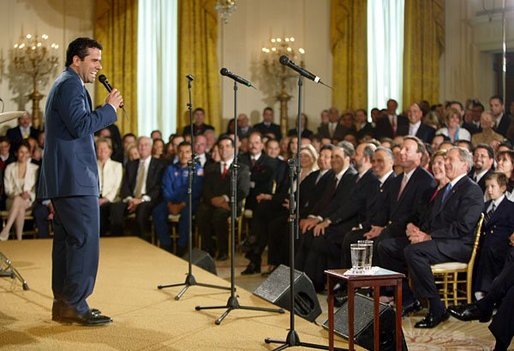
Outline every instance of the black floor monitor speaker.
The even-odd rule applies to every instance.
[[[280,265],[270,275],[253,293],[258,296],[280,307],[290,310],[290,271],[288,266]],[[302,272],[295,270],[294,277],[294,310],[295,314],[312,322],[321,314],[321,309],[313,284],[309,278]]]
[[[210,255],[210,254],[197,248],[193,248],[192,251],[192,261],[191,259],[192,264],[197,266],[213,274],[217,275],[217,273],[214,259]],[[186,260],[188,260],[188,251],[181,257]]]
[[[374,332],[373,328],[374,320],[374,300],[370,298],[356,293],[355,297],[354,320],[354,342],[368,350],[374,350]],[[396,334],[395,329],[395,312],[390,306],[381,303],[379,307],[380,319],[379,318],[380,341],[380,351],[394,351],[396,345],[395,338]],[[346,301],[342,307],[335,312],[334,319],[334,325],[335,333],[347,339],[348,339],[348,301]],[[405,340],[402,334],[403,350],[408,350]],[[324,322],[323,327],[328,329],[328,320]]]

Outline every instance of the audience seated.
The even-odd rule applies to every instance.
[[[201,237],[202,250],[209,252],[214,258],[217,250],[217,260],[226,260],[228,257],[228,220],[231,214],[230,205],[230,171],[234,158],[234,141],[228,136],[221,136],[218,141],[218,148],[221,161],[217,162],[209,163],[204,170],[204,189],[201,203],[199,205],[196,217],[197,226]],[[248,166],[244,164],[239,164],[237,184],[237,213],[241,212],[242,203],[248,194],[250,189],[250,172]]]
[[[7,197],[6,206],[9,211],[6,224],[0,234],[0,240],[3,241],[7,240],[12,226],[15,225],[16,236],[18,240],[22,239],[23,228],[25,220],[26,211],[30,208],[36,197],[35,191],[35,187],[38,174],[38,166],[29,162],[30,154],[29,147],[26,142],[21,142],[16,153],[16,161],[8,165],[5,170],[4,181],[5,192]]]
[[[254,125],[253,130],[260,132],[262,136],[266,136],[270,135],[274,138],[279,141],[282,139],[282,134],[280,128],[280,126],[274,123],[274,110],[270,107],[265,107],[262,114],[263,121],[259,123]]]
[[[502,142],[505,140],[505,137],[501,134],[498,133],[493,130],[494,123],[494,118],[491,112],[486,111],[481,114],[480,122],[481,128],[481,132],[476,133],[472,135],[471,141],[473,145],[484,144],[490,145],[493,141]]]
[[[308,129],[308,124],[309,124],[307,115],[304,113],[301,114],[302,117],[301,122],[302,128],[301,137],[304,138],[310,139],[315,135],[312,131]],[[297,136],[297,128],[295,127],[296,128],[289,129],[287,133],[287,136]],[[296,121],[295,124],[296,126]]]
[[[489,102],[491,113],[494,117],[494,129],[496,133],[500,134],[505,137],[507,134],[508,129],[511,123],[511,116],[505,114],[503,97],[496,95],[490,98]]]
[[[464,139],[470,141],[471,139],[471,135],[467,129],[461,127],[462,120],[462,116],[458,109],[452,107],[447,110],[445,118],[446,127],[439,129],[435,134],[442,134],[449,137],[451,142],[453,142]]]
[[[319,230],[314,230],[317,225],[323,222],[338,222],[341,218],[340,209],[352,209],[351,192],[355,185],[357,174],[350,161],[354,154],[353,146],[344,141],[341,146],[333,147],[331,165],[333,176],[329,181],[320,199],[306,218],[300,221],[301,238],[296,258],[295,268],[305,272],[313,282],[316,291],[323,291],[325,284],[324,270],[328,268],[335,268],[339,266],[340,258],[340,247],[343,237],[337,233],[330,233],[333,235],[325,235]],[[353,223],[353,218],[346,223]]]
[[[100,138],[96,142],[97,162],[99,178],[99,187],[100,195],[99,199],[100,213],[100,235],[106,235],[109,225],[112,204],[119,201],[119,196],[123,175],[123,168],[121,163],[111,159],[112,149],[109,139]]]
[[[408,134],[409,124],[408,118],[402,115],[397,115],[398,104],[396,100],[390,98],[387,102],[387,109],[384,115],[378,118],[376,122],[376,130],[375,134],[377,139],[388,138],[393,138],[397,135],[404,135]]]
[[[188,192],[189,170],[188,165],[192,158],[193,154],[191,144],[184,141],[178,147],[178,162],[167,166],[162,179],[162,196],[163,200],[154,208],[152,215],[155,229],[161,248],[171,252],[172,246],[168,224],[168,215],[180,215],[178,226],[177,255],[181,256],[186,252],[189,234],[189,199]],[[192,213],[195,214],[203,189],[203,169],[199,163],[195,162],[194,173],[192,183]]]
[[[5,136],[9,139],[11,146],[10,150],[13,155],[17,150],[22,141],[30,137],[37,140],[39,130],[35,128],[31,125],[32,117],[26,110],[23,115],[18,118],[18,126],[8,129]]]
[[[494,151],[489,145],[485,144],[477,144],[474,150],[473,155],[473,167],[469,173],[468,176],[479,185],[483,192],[485,193],[485,182],[489,174],[493,171],[494,161]]]
[[[411,135],[417,137],[425,143],[431,143],[434,137],[435,133],[435,129],[429,126],[422,122],[423,114],[421,109],[419,103],[413,103],[409,108],[408,113],[409,127],[407,135]]]
[[[205,109],[198,107],[193,112],[193,124],[192,126],[193,130],[193,134],[196,136],[203,133],[207,130],[214,130],[214,127],[210,125],[205,123]],[[182,135],[185,136],[191,134],[191,125],[188,125],[183,128]]]
[[[418,308],[419,304],[418,299],[427,299],[429,303],[429,311],[425,318],[415,324],[414,328],[432,328],[447,320],[449,316],[439,296],[430,266],[437,263],[452,261],[467,262],[471,256],[474,240],[474,230],[483,208],[483,194],[477,184],[466,176],[472,165],[472,156],[467,150],[455,147],[447,152],[445,168],[447,177],[450,181],[442,191],[438,193],[420,224],[409,223],[405,231],[397,233],[396,237],[384,240],[378,246],[378,253],[381,266],[399,272],[406,273],[412,281],[413,292],[405,278],[402,291],[406,311]]]
[[[0,138],[0,210],[6,210],[6,198],[4,183],[4,175],[7,165],[15,161],[15,157],[10,153],[10,142],[8,138],[2,135]]]
[[[474,290],[476,298],[481,298],[488,292],[495,277],[499,275],[504,265],[509,249],[509,238],[514,231],[514,203],[510,201],[504,196],[507,189],[507,178],[504,173],[496,172],[491,172],[486,178],[486,190],[489,200],[485,205],[485,213],[486,213],[482,227],[482,236],[476,261],[475,270]]]
[[[125,214],[135,213],[136,228],[135,226],[134,234],[150,242],[150,218],[153,208],[160,202],[162,173],[164,169],[164,163],[159,160],[152,157],[151,154],[152,140],[148,137],[140,137],[138,140],[138,149],[140,156],[139,160],[129,161],[126,165],[120,192],[121,201],[111,204],[111,214],[110,219],[111,233],[114,235],[122,235],[125,221]]]
[[[512,201],[514,198],[514,151],[502,151],[497,153],[497,171],[501,172],[505,174],[507,178],[507,197]]]

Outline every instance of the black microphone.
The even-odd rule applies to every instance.
[[[191,74],[187,74],[189,75],[186,75],[186,77],[189,81],[193,81],[194,79],[194,78]]]
[[[98,76],[98,78],[99,82],[103,84],[106,89],[109,93],[113,90],[113,88],[110,84],[105,75],[102,74]],[[125,107],[124,106],[123,102],[118,106],[121,108]]]
[[[231,78],[237,82],[238,82],[248,87],[253,87],[252,83],[249,81],[231,72],[226,68],[222,68],[220,71],[220,74],[227,77]]]
[[[316,83],[322,83],[324,86],[325,84],[321,81],[320,77],[319,77],[308,71],[302,67],[297,65],[292,61],[285,55],[282,55],[279,60],[281,64],[285,65],[289,67],[297,72],[301,75],[315,82]]]

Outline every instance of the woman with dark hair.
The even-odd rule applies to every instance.
[[[512,201],[514,197],[513,191],[514,187],[514,151],[502,151],[497,154],[497,171],[504,173],[507,177],[507,191],[506,196]]]
[[[4,179],[5,192],[7,196],[7,208],[9,212],[6,224],[0,235],[0,240],[4,241],[8,239],[9,233],[12,226],[15,225],[16,235],[17,239],[21,241],[25,217],[26,210],[30,208],[36,197],[35,190],[36,180],[39,167],[29,162],[30,156],[30,148],[27,142],[22,142],[19,147],[16,153],[17,161],[10,164],[6,167]]]
[[[312,138],[314,134],[312,131],[308,129],[308,118],[306,114],[302,112],[301,116],[302,118],[301,122],[302,128],[301,137],[304,138],[312,139]],[[288,133],[287,131],[287,136],[297,136],[297,129],[296,127],[295,128],[289,129]]]

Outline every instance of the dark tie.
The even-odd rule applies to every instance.
[[[442,203],[444,204],[451,192],[452,188],[452,187],[451,183],[448,183],[444,190],[442,198]]]
[[[495,203],[492,203],[492,207],[491,208],[486,214],[484,220],[485,218],[485,222],[491,221],[489,220],[492,218],[493,214],[496,209],[496,207]]]
[[[89,107],[89,111],[92,111],[92,103],[91,98],[89,94],[89,93],[85,87],[85,86],[83,87],[87,98],[87,106]]]

